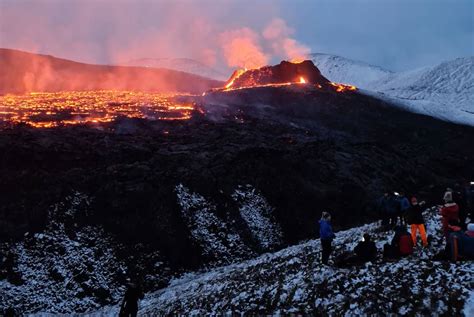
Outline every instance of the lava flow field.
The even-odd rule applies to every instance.
[[[102,123],[108,123],[122,117],[133,118],[139,118],[151,120],[186,120],[190,118],[195,107],[192,103],[180,104],[173,101],[174,94],[147,93],[124,91],[72,91],[74,92],[36,93],[31,93],[23,95],[12,95],[0,96],[0,122],[15,124],[23,123],[33,127],[42,128],[48,128],[67,125],[90,124],[98,126]]]

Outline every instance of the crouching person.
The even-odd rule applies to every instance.
[[[395,234],[390,244],[384,244],[384,252],[383,256],[385,260],[393,260],[402,257],[410,255],[413,253],[413,240],[411,235],[407,231],[405,226],[397,226],[395,229]]]
[[[377,257],[377,249],[375,244],[376,243],[371,240],[371,235],[367,233],[363,235],[363,240],[359,242],[357,246],[355,247],[354,252],[358,259],[361,263],[365,263],[371,261],[375,261]]]
[[[446,247],[446,256],[453,262],[460,260],[474,260],[474,224],[469,224],[466,232],[462,231],[460,222],[453,221],[448,224],[448,233],[449,231]]]
[[[375,243],[371,239],[370,234],[366,233],[351,253],[345,253],[339,256],[336,262],[336,266],[341,267],[348,267],[354,265],[359,265],[368,262],[374,262],[377,258],[377,249]]]

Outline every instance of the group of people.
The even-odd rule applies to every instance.
[[[414,195],[409,198],[403,193],[391,193],[387,192],[377,201],[382,217],[382,229],[393,229],[395,233],[391,242],[384,245],[383,254],[384,260],[391,261],[412,254],[417,244],[418,235],[421,239],[421,244],[424,249],[429,245],[423,214],[425,207],[425,201],[419,201]],[[474,222],[473,216],[468,214],[474,207],[467,202],[462,200],[462,195],[456,192],[448,187],[443,196],[443,204],[437,207],[441,216],[441,227],[447,245],[438,257],[455,261],[462,259],[474,259],[474,223],[469,223],[465,221]],[[362,239],[352,251],[340,254],[334,262],[336,266],[348,266],[377,260],[377,248],[369,233],[365,233]],[[319,222],[322,251],[321,262],[327,265],[332,249],[332,241],[335,237],[331,224],[331,215],[327,212],[323,212]],[[406,229],[408,225],[410,232]]]

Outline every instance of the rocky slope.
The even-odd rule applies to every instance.
[[[169,286],[161,290],[147,295],[141,304],[140,313],[155,315],[182,314],[188,315],[205,314],[296,314],[349,315],[393,314],[401,316],[422,315],[438,316],[443,315],[461,315],[468,297],[474,288],[474,281],[471,274],[474,268],[473,262],[452,263],[433,260],[433,256],[443,248],[444,241],[440,226],[440,220],[435,209],[426,211],[427,225],[430,244],[427,249],[418,247],[413,255],[395,262],[384,262],[380,259],[376,262],[345,269],[329,266],[324,266],[319,263],[320,249],[320,241],[314,240],[271,254],[266,254],[250,261],[215,269],[209,272],[186,275],[170,282]],[[377,222],[337,233],[334,243],[336,247],[335,254],[352,250],[364,233],[369,233],[374,237],[380,254],[384,243],[390,243],[392,233],[380,232]],[[114,309],[98,313],[111,314]]]
[[[68,126],[51,129],[37,129],[20,125],[5,125],[0,134],[0,217],[1,263],[2,310],[12,306],[19,312],[81,312],[97,310],[98,305],[112,304],[120,297],[126,276],[136,276],[143,280],[147,293],[161,288],[173,277],[182,273],[240,262],[316,236],[316,221],[323,210],[333,211],[337,231],[376,219],[378,215],[372,203],[385,189],[401,189],[437,203],[445,188],[466,177],[474,177],[473,128],[454,124],[399,109],[383,101],[355,92],[341,92],[297,84],[281,87],[263,87],[230,91],[214,91],[200,97],[181,96],[196,102],[198,110],[189,121],[169,122],[122,118],[101,126]],[[74,200],[75,191],[87,200],[74,215],[52,221],[51,210],[58,206],[59,214],[69,214],[68,201]],[[71,257],[61,260],[62,250],[70,250]],[[44,296],[30,296],[45,289]],[[56,221],[65,225],[50,225]]]

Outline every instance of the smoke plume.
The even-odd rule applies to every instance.
[[[211,1],[170,1],[160,0],[114,1],[110,0],[94,1],[87,0],[53,1],[26,0],[22,1],[2,0],[0,4],[0,47],[19,49],[35,53],[41,53],[88,63],[105,64],[119,64],[142,58],[192,58],[212,67],[228,71],[232,68],[240,67],[253,68],[287,59],[297,58],[309,52],[307,47],[294,39],[295,31],[282,19],[278,17],[278,5],[271,1],[260,1],[244,7],[241,2],[231,0]]]

